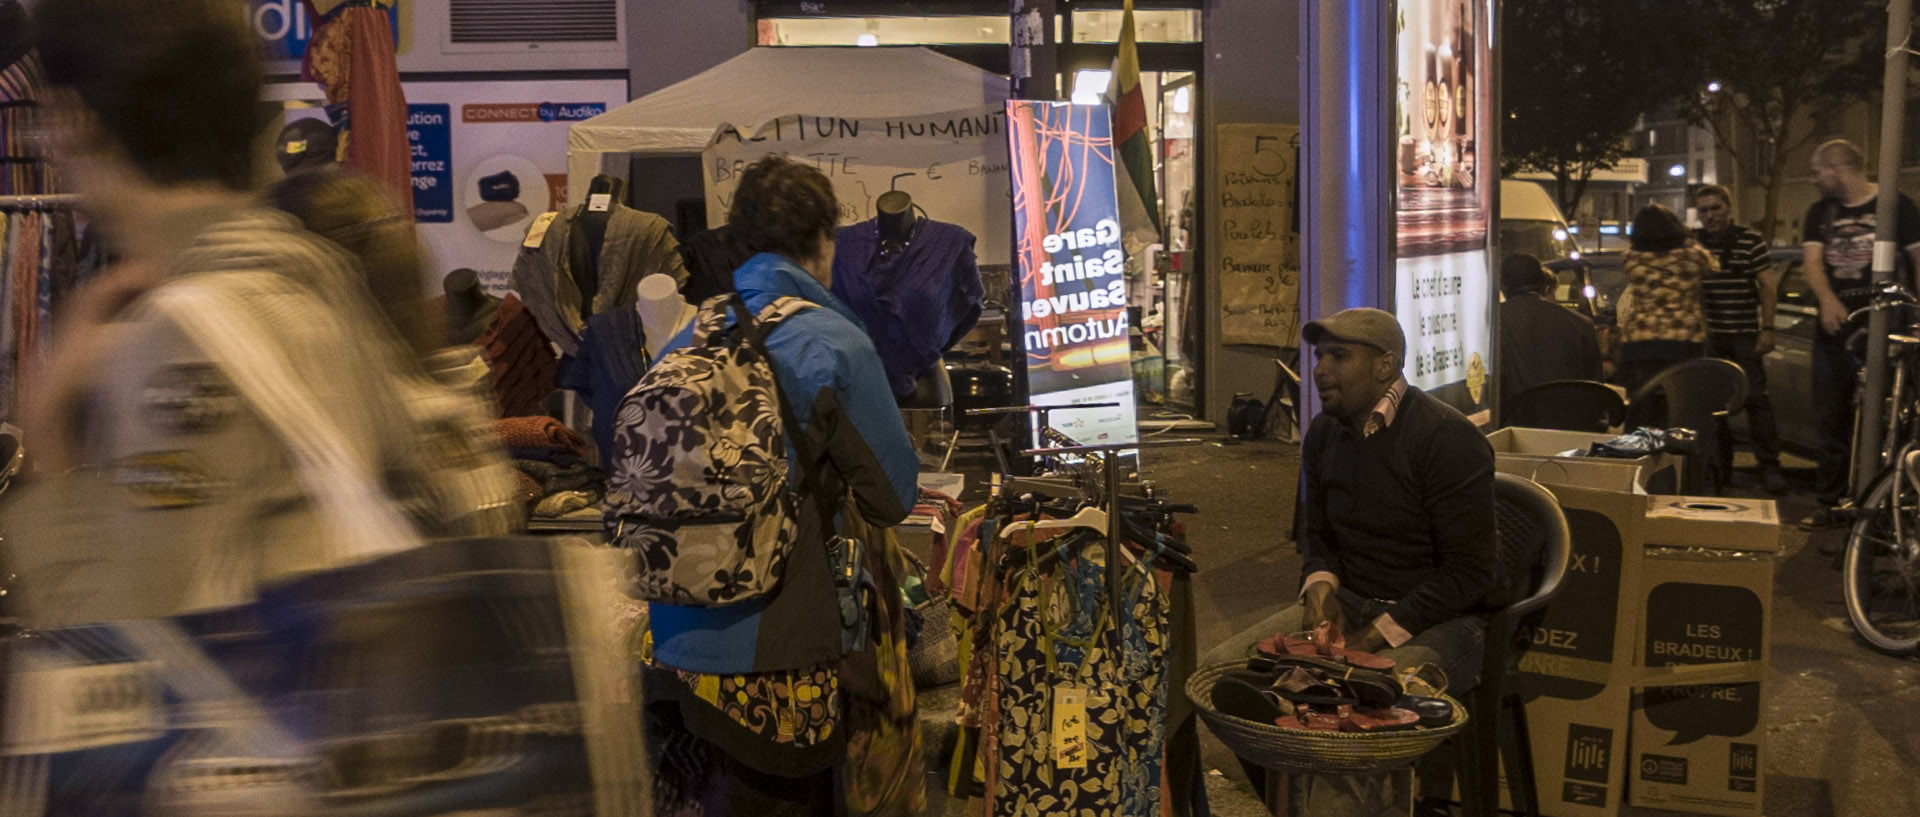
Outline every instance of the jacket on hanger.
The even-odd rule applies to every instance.
[[[724,226],[691,234],[679,247],[689,276],[682,288],[682,295],[691,303],[697,305],[714,296],[733,291],[733,273],[755,254],[733,237],[729,228]]]
[[[832,289],[863,322],[881,356],[891,390],[897,398],[913,395],[917,378],[939,362],[942,356],[974,327],[980,315],[983,289],[973,248],[976,236],[956,225],[922,218],[915,224],[904,247],[882,254],[877,219],[842,228],[837,233]]]
[[[603,466],[612,463],[613,435],[619,404],[652,364],[645,347],[646,337],[644,327],[635,309],[625,308],[594,315],[588,321],[575,355],[561,361],[557,385],[579,394],[591,411],[593,437]]]
[[[510,282],[545,335],[567,355],[576,354],[587,316],[632,306],[637,299],[635,288],[642,278],[657,273],[670,275],[683,286],[688,276],[665,218],[613,203],[599,249],[597,267],[589,278],[596,281],[588,312],[582,314],[584,295],[578,282],[573,242],[582,239],[575,227],[584,205],[560,211],[547,229],[538,248],[522,248],[512,269]]]

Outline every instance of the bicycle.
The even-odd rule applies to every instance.
[[[1854,629],[1875,649],[1891,655],[1908,655],[1920,647],[1920,411],[1907,394],[1920,377],[1920,326],[1909,322],[1904,333],[1891,333],[1888,361],[1892,376],[1889,393],[1886,442],[1880,451],[1873,452],[1881,466],[1855,512],[1841,561],[1843,598]],[[1876,291],[1873,303],[1849,316],[1849,321],[1870,311],[1920,306],[1914,293],[1896,284],[1884,284]],[[1856,437],[1855,457],[1867,452],[1860,452]]]

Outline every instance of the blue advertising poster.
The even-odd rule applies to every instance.
[[[303,59],[317,23],[309,17],[301,0],[246,0],[249,21],[263,45],[263,57],[271,62],[294,61]],[[396,49],[400,43],[398,4],[386,7]]]
[[[421,223],[448,223],[453,221],[453,163],[451,145],[450,104],[408,104],[407,134],[411,156],[411,172],[414,191],[415,219]]]
[[[1030,399],[1034,405],[1063,405],[1116,402],[1118,407],[1053,413],[1049,425],[1082,445],[1137,443],[1126,286],[1116,190],[1111,114],[1106,106],[1032,101],[1008,101],[1008,127],[1015,215],[1013,240]]]

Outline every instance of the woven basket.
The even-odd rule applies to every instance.
[[[912,608],[922,619],[918,640],[909,649],[908,656],[915,686],[921,688],[937,687],[957,682],[961,676],[957,636],[953,629],[951,603],[946,595],[936,595]],[[903,548],[898,551],[925,576],[928,569],[924,563],[910,551]]]
[[[1259,766],[1284,772],[1345,775],[1364,774],[1409,766],[1463,728],[1468,720],[1464,707],[1447,697],[1454,705],[1455,719],[1448,726],[1379,733],[1353,733],[1314,731],[1259,723],[1220,713],[1214,708],[1210,697],[1216,680],[1225,673],[1245,666],[1238,662],[1199,669],[1188,681],[1186,693],[1211,731],[1242,759]]]

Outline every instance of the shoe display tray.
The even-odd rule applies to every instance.
[[[1409,766],[1463,728],[1468,718],[1460,702],[1447,698],[1454,707],[1454,720],[1445,726],[1372,733],[1322,731],[1287,727],[1253,721],[1221,713],[1212,705],[1212,690],[1217,679],[1227,672],[1243,668],[1244,664],[1239,662],[1200,668],[1189,679],[1185,692],[1206,724],[1219,740],[1243,759],[1259,766],[1284,772],[1345,775],[1366,774]]]

